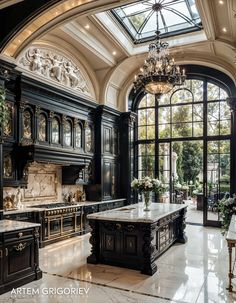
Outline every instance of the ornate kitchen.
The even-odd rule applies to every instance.
[[[236,217],[231,217],[236,207],[236,129],[236,67],[235,63],[236,19],[232,14],[236,9],[234,0],[83,0],[0,0],[0,19],[4,25],[0,31],[0,303],[36,302],[59,303],[155,303],[181,303],[236,302],[233,257],[235,245]],[[201,197],[201,208],[198,202],[197,197]]]

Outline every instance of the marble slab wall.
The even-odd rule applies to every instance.
[[[61,179],[62,181],[61,175],[62,167],[57,165],[51,164],[43,164],[35,162],[29,166],[28,171],[28,183],[27,188],[21,188],[20,190],[22,203],[29,205],[37,204],[41,204],[53,202],[60,202],[64,201],[64,197],[70,193],[76,194],[78,190],[83,191],[83,186],[79,185],[62,185]],[[12,197],[16,196],[18,189],[11,187],[5,187],[3,192],[4,198],[8,196]]]

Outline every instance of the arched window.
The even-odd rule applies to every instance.
[[[41,113],[39,116],[39,120],[38,137],[39,141],[43,142],[47,141],[47,119],[45,115],[46,114]]]
[[[61,143],[60,142],[60,126],[59,121],[57,117],[54,117],[52,120],[52,143],[57,144]]]
[[[64,142],[65,146],[72,146],[72,125],[71,121],[67,120],[66,119],[64,126]]]
[[[165,183],[168,194],[167,202],[176,202],[174,194],[176,187],[187,188],[193,187],[199,183],[203,187],[204,180],[207,180],[208,196],[215,192],[219,197],[225,192],[230,190],[230,150],[231,128],[231,118],[230,109],[227,104],[226,100],[228,94],[224,87],[217,83],[205,78],[188,79],[184,88],[176,88],[158,100],[154,95],[144,95],[136,105],[137,119],[137,126],[135,130],[135,177],[140,178],[146,176],[156,177],[160,179]]]

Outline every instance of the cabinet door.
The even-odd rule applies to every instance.
[[[18,241],[10,243],[6,245],[3,252],[4,254],[4,282],[12,281],[25,275],[34,271],[34,239],[22,239],[22,241]]]

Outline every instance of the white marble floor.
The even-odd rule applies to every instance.
[[[97,265],[87,264],[86,259],[90,252],[89,235],[71,239],[48,246],[40,251],[40,266],[44,273],[42,279],[23,286],[29,293],[14,294],[9,292],[0,296],[0,303],[13,303],[55,302],[72,303],[76,302],[83,303],[165,303],[169,302],[208,303],[236,302],[236,292],[230,294],[226,291],[227,281],[228,259],[226,241],[221,235],[219,229],[190,225],[186,227],[188,241],[185,245],[177,244],[172,247],[156,261],[159,270],[152,276],[143,275],[138,271],[99,264]],[[57,291],[63,289],[62,293],[48,295],[49,288]],[[77,293],[70,293],[73,288]],[[233,287],[236,290],[236,280]]]

